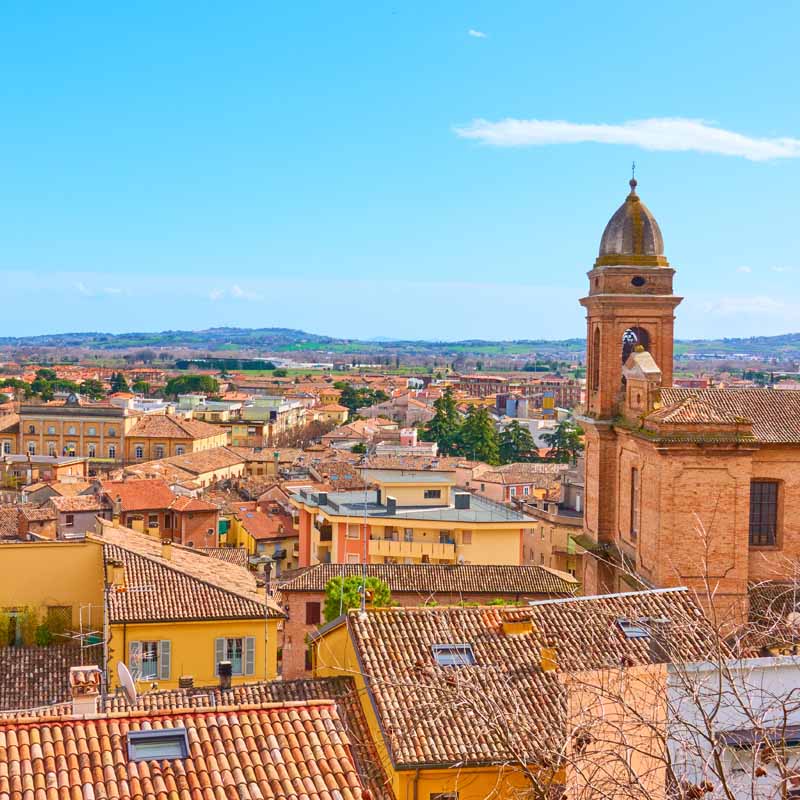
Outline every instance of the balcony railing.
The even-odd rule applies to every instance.
[[[455,560],[455,545],[450,543],[393,541],[374,539],[369,541],[369,556],[404,558],[415,558],[420,559],[424,556],[431,558],[446,560]]]

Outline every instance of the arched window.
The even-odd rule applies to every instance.
[[[641,345],[644,349],[649,351],[650,347],[649,334],[644,328],[634,326],[625,330],[622,339],[622,363],[624,364],[637,345]]]
[[[597,391],[599,387],[600,371],[600,346],[601,342],[600,329],[596,327],[593,337],[591,359],[591,387],[593,391]]]

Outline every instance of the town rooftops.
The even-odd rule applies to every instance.
[[[101,487],[103,492],[111,502],[115,503],[119,500],[121,504],[121,511],[128,512],[168,508],[175,498],[173,493],[165,481],[160,479],[130,479],[123,481],[103,481]]]
[[[512,594],[523,596],[547,594],[573,596],[578,588],[578,581],[568,574],[540,566],[401,564],[370,564],[365,567],[358,564],[319,564],[309,567],[280,585],[280,592],[322,592],[330,580],[336,577],[366,574],[380,579],[387,583],[393,593],[419,593],[425,596],[440,594],[486,594],[495,593],[506,596]]]
[[[204,439],[224,434],[224,429],[198,420],[188,419],[166,414],[154,414],[141,417],[126,434],[128,438]]]
[[[380,494],[375,490],[326,493],[314,492],[302,489],[291,497],[293,502],[309,506],[331,516],[350,516],[391,519],[423,520],[472,523],[519,523],[523,524],[532,522],[531,518],[517,511],[481,497],[464,492],[463,495],[469,499],[469,507],[465,508],[438,505],[396,506],[394,513],[390,513],[386,503],[386,496]]]
[[[350,612],[311,635],[315,644],[334,628],[345,623],[389,753],[395,768],[483,765],[523,761],[530,764],[552,763],[563,750],[566,727],[566,692],[559,675],[609,667],[646,665],[666,661],[675,654],[688,661],[707,659],[720,645],[701,611],[684,588],[540,601],[524,607],[429,607],[376,609]],[[318,656],[324,657],[325,645],[319,645]]]
[[[50,498],[48,502],[60,513],[81,513],[100,512],[110,509],[110,504],[101,498],[91,494],[89,495],[63,496],[54,496]]]
[[[176,544],[165,547],[151,536],[100,520],[102,535],[89,534],[88,539],[102,543],[108,573],[113,562],[122,564],[124,569],[124,583],[116,586],[109,578],[108,606],[109,622],[114,623],[180,621],[214,619],[258,619],[283,617],[283,612],[257,588],[254,575],[237,565],[211,557],[202,551]]]
[[[356,769],[349,741],[333,701],[327,699],[217,706],[212,709],[179,709],[149,713],[133,711],[82,719],[72,718],[0,720],[0,757],[6,769],[0,771],[0,797],[29,797],[136,798],[146,800],[184,797],[193,800],[217,800],[222,797],[253,798],[306,798],[310,800],[356,800],[362,796],[363,784]],[[154,746],[171,730],[180,746],[178,754],[136,758],[134,743],[138,731]]]

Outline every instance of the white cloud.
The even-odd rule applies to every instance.
[[[751,267],[747,266],[739,266],[736,271],[739,273],[746,273],[748,274],[752,272],[752,271]]]
[[[770,271],[777,273],[791,273],[796,271],[795,267],[785,266],[772,266]]]
[[[241,288],[239,285],[235,284],[231,288],[230,294],[233,298],[247,300],[260,300],[261,296],[254,292]]]
[[[618,125],[573,123],[565,121],[529,120],[509,118],[495,122],[479,119],[453,129],[459,137],[477,140],[485,144],[501,147],[538,146],[555,144],[592,143],[628,145],[656,151],[694,151],[740,157],[755,161],[800,157],[800,139],[787,137],[767,138],[755,138],[721,128],[700,120],[681,118],[655,118],[629,121]]]
[[[82,295],[86,297],[109,296],[117,296],[122,295],[126,292],[124,289],[117,287],[106,287],[95,289],[90,288],[83,281],[78,281],[75,285],[75,289]]]
[[[468,36],[476,38],[487,38],[487,34],[479,30],[470,28],[468,31]]]
[[[723,297],[718,300],[707,303],[704,310],[709,313],[723,316],[745,314],[770,314],[784,310],[787,306],[781,301],[768,296],[745,296],[743,297]]]
[[[209,299],[213,301],[217,301],[223,298],[225,294],[224,290],[217,288],[213,288],[208,295]]]

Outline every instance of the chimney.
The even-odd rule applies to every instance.
[[[190,689],[194,688],[193,676],[179,676],[178,688],[183,689]]]
[[[671,623],[668,618],[660,617],[653,617],[643,621],[650,634],[649,639],[649,654],[651,663],[655,664],[671,662],[670,645],[670,633]]]
[[[453,494],[454,500],[454,508],[458,510],[466,510],[470,509],[471,494],[465,492],[456,492]]]
[[[172,555],[172,543],[171,539],[165,539],[167,538],[161,540],[161,557],[167,561],[171,561]]]
[[[387,514],[391,516],[395,515],[397,510],[397,500],[394,496],[386,495],[386,506]]]
[[[543,672],[555,671],[557,668],[557,651],[555,647],[540,647],[540,666]]]
[[[124,563],[121,561],[109,561],[110,573],[110,585],[118,591],[124,591],[126,587],[126,580]]]
[[[101,672],[98,666],[78,666],[70,668],[69,677],[69,682],[72,699],[72,715],[77,716],[83,716],[94,715],[98,713],[98,700],[100,695],[101,677]]]
[[[232,665],[230,661],[218,661],[219,688],[223,690],[230,689],[232,680]]]
[[[122,501],[120,496],[117,497],[113,504],[112,519],[114,523],[119,524],[121,518],[122,508]]]

